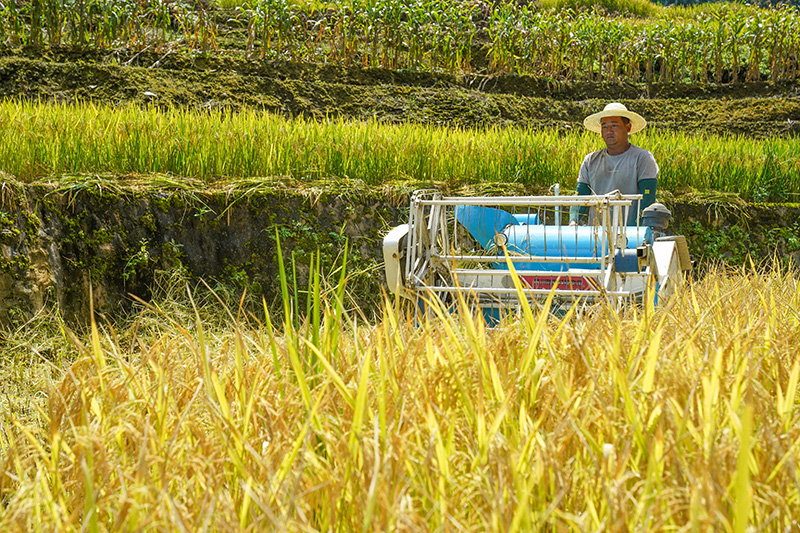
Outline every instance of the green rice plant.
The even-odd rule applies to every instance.
[[[71,105],[7,101],[0,104],[0,169],[22,181],[71,179],[81,175],[128,176],[131,181],[147,176],[214,183],[257,178],[263,180],[347,180],[373,185],[404,182],[427,186],[435,183],[451,188],[472,184],[516,184],[530,191],[543,191],[556,182],[569,187],[574,184],[583,155],[602,147],[599,137],[584,131],[565,133],[550,129],[500,127],[458,128],[424,125],[390,125],[371,120],[359,122],[331,118],[320,121],[285,118],[245,109],[239,112],[100,106],[88,103]],[[660,165],[659,186],[661,191],[711,190],[738,194],[744,199],[762,201],[792,201],[800,191],[800,172],[792,139],[754,139],[741,136],[686,134],[655,129],[637,134],[633,142],[653,152]]]

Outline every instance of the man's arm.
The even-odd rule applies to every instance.
[[[642,179],[638,181],[638,193],[644,195],[640,203],[640,212],[655,202],[657,183],[657,179],[654,178],[650,179]]]
[[[593,193],[592,189],[589,184],[590,180],[588,174],[588,161],[591,155],[590,153],[584,157],[579,170],[576,188],[577,195],[592,195]],[[586,220],[588,213],[588,207],[573,206],[570,210],[569,226],[573,226]]]
[[[576,225],[585,219],[588,213],[588,207],[584,206],[573,206],[570,210],[570,218],[569,222],[570,226]],[[581,182],[577,182],[577,195],[592,195],[591,189],[588,184]]]
[[[660,169],[653,156],[649,151],[645,151],[645,157],[640,159],[639,174],[637,183],[638,191],[643,197],[639,204],[639,215],[646,208],[655,202],[657,183],[657,179]]]

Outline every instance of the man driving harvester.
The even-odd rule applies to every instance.
[[[635,225],[640,212],[654,202],[659,168],[652,154],[646,150],[631,144],[628,140],[629,135],[640,131],[646,127],[646,120],[636,113],[629,111],[623,104],[614,102],[606,105],[603,111],[586,117],[583,124],[587,129],[601,134],[607,148],[588,154],[581,164],[577,184],[577,194],[582,195],[604,195],[618,189],[622,194],[642,194],[641,206],[634,202],[627,220],[627,225]],[[586,222],[588,207],[572,207],[570,214],[570,226]]]

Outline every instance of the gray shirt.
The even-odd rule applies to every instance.
[[[609,155],[606,148],[589,154],[584,158],[579,171],[578,182],[587,184],[596,195],[603,195],[618,189],[623,194],[639,194],[638,181],[648,179],[658,179],[659,168],[652,154],[646,150],[631,144],[628,150],[618,155]],[[638,212],[638,202],[633,206],[628,221],[634,221]]]

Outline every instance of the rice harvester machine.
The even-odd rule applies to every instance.
[[[692,264],[685,237],[664,234],[672,214],[658,202],[642,211],[641,221],[629,213],[637,208],[641,195],[625,195],[615,192],[601,196],[559,196],[557,184],[554,196],[523,196],[447,197],[434,190],[415,191],[411,198],[408,223],[395,227],[384,237],[383,246],[387,283],[392,292],[419,302],[432,296],[449,305],[455,302],[459,292],[470,305],[479,307],[489,324],[497,323],[505,314],[518,312],[521,299],[543,300],[552,293],[555,304],[562,307],[579,301],[588,303],[607,298],[616,304],[631,300],[641,300],[649,294],[658,302],[670,296]],[[571,209],[589,211],[586,225],[569,225],[568,217]],[[521,289],[515,285],[510,262],[521,283]],[[635,220],[635,225],[627,225],[627,220]]]

